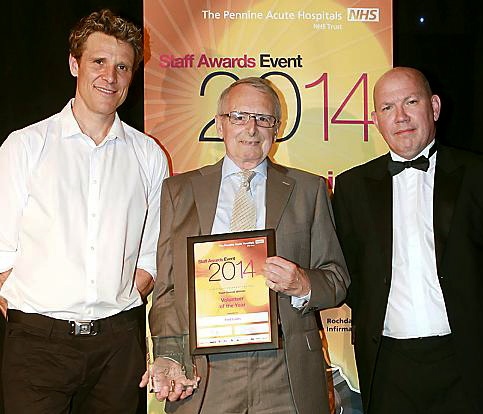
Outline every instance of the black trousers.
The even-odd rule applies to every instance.
[[[474,412],[466,394],[458,361],[455,354],[451,335],[440,337],[433,337],[401,340],[383,337],[377,361],[370,401],[369,414],[458,414]]]
[[[69,334],[70,327],[68,322],[54,319],[36,314],[28,314],[17,311],[9,311],[4,342],[2,376],[5,414],[29,413],[34,414],[70,414],[121,413],[132,414],[137,412],[139,393],[138,383],[145,370],[144,340],[141,336],[140,329],[139,307],[102,320],[96,324],[97,334],[92,336],[74,336]]]

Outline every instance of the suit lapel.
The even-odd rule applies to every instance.
[[[443,146],[438,146],[437,158],[435,175],[433,207],[433,219],[436,255],[437,266],[439,271],[446,243],[450,229],[455,205],[464,171],[462,167],[458,166],[453,159],[450,152]]]
[[[369,214],[371,215],[374,228],[373,233],[378,240],[373,241],[379,244],[383,254],[384,278],[386,283],[388,283],[392,274],[393,225],[393,206],[392,183],[392,178],[387,170],[387,164],[389,157],[389,153],[385,156],[381,157],[371,171],[365,178],[365,184],[367,188],[366,194],[370,194],[368,201]]]
[[[210,234],[212,229],[218,200],[219,189],[221,184],[221,171],[223,159],[218,162],[218,163],[204,167],[199,170],[200,175],[191,176],[191,182],[196,206],[198,213],[202,235]]]
[[[210,234],[215,216],[216,208],[221,181],[221,172],[223,160],[220,160],[217,164],[204,167],[199,170],[200,174],[191,177],[191,182],[202,234]],[[284,209],[289,199],[295,184],[295,180],[287,176],[284,168],[268,160],[267,173],[266,196],[266,228],[272,228],[276,229],[281,218]]]
[[[283,212],[293,190],[295,185],[295,180],[287,176],[283,167],[273,163],[269,160],[268,160],[266,190],[266,223],[265,227],[268,229],[272,228],[276,229],[281,219]]]

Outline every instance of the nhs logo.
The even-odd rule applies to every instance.
[[[347,8],[347,20],[355,22],[378,22],[379,18],[380,8]]]

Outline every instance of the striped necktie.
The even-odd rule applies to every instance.
[[[230,226],[230,231],[232,232],[253,230],[256,229],[256,207],[250,191],[250,182],[256,173],[250,170],[244,170],[236,174],[238,174],[241,178],[241,182],[240,187],[235,196],[233,205],[232,216]]]

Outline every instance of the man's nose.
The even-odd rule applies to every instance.
[[[113,83],[116,81],[117,75],[116,68],[113,66],[106,66],[104,70],[103,77],[108,83]]]
[[[252,135],[256,132],[258,127],[256,123],[256,119],[254,115],[250,115],[247,124],[247,128],[250,135]]]
[[[409,118],[409,117],[403,106],[399,107],[396,107],[396,122],[404,122],[408,120]]]

